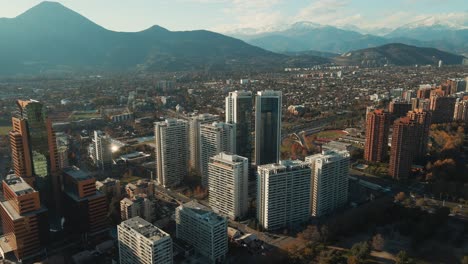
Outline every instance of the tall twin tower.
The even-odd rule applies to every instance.
[[[273,163],[278,163],[280,159],[281,131],[281,117],[282,95],[280,91],[267,91],[258,92],[255,101],[255,138],[254,147],[255,145],[254,157],[252,157],[252,128],[253,106],[253,98],[251,92],[241,91],[230,92],[226,100],[226,123],[236,124],[236,154],[249,159],[249,161],[254,161],[255,165],[261,165]]]

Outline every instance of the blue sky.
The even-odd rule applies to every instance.
[[[289,24],[300,21],[309,21],[324,24],[341,26],[350,24],[365,28],[386,27],[394,28],[401,25],[434,16],[440,19],[468,26],[468,0],[462,0],[295,0],[59,0],[57,1],[109,29],[120,31],[139,31],[156,24],[174,30],[207,29],[222,32],[234,31],[240,28],[252,28],[266,30],[271,27]],[[0,0],[0,17],[14,17],[40,2],[39,0]]]

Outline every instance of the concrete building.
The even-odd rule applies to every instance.
[[[156,162],[156,169],[157,183],[162,186],[167,187],[179,185],[183,179],[188,173],[188,125],[187,121],[174,119],[167,119],[163,122],[155,122],[155,138],[156,146],[155,150]]]
[[[142,179],[135,182],[129,183],[125,186],[125,190],[128,196],[128,197],[133,198],[134,196],[141,195],[145,195],[150,197],[154,195],[154,182],[146,179]]]
[[[255,120],[255,162],[256,166],[273,163],[278,163],[280,158],[281,132],[282,102],[282,95],[281,91],[275,91],[267,90],[258,92],[256,97]]]
[[[420,139],[418,137],[421,126],[417,121],[413,120],[409,117],[404,117],[395,121],[393,125],[393,131],[391,145],[391,151],[389,167],[389,175],[398,180],[403,180],[408,178],[409,176],[413,160],[415,156],[417,146]]]
[[[144,264],[173,264],[173,249],[172,240],[169,234],[160,229],[139,217],[135,217],[122,222],[118,227],[119,260],[121,264],[133,264],[137,263]]]
[[[176,237],[193,246],[196,252],[207,258],[207,262],[212,263],[220,262],[224,261],[228,250],[227,222],[226,218],[221,217],[213,212],[207,207],[200,204],[195,201],[192,201],[187,203],[183,204],[176,208],[175,216],[176,220]]]
[[[350,155],[348,151],[340,151],[326,150],[319,154],[313,155],[305,158],[305,160],[310,164],[312,172],[311,195],[311,212],[312,216],[319,217],[331,213],[336,209],[345,205],[348,200],[348,179],[349,171]]]
[[[3,257],[9,252],[13,252],[18,261],[25,261],[43,253],[48,242],[49,230],[49,224],[47,216],[47,209],[41,205],[39,193],[35,190],[23,179],[15,175],[9,175],[2,181],[4,199],[0,202],[0,212],[2,221],[3,235],[0,240],[0,245]]]
[[[68,167],[69,165],[68,153],[69,149],[69,141],[67,135],[62,133],[56,133],[56,137],[57,151],[59,168],[62,169]]]
[[[93,235],[108,231],[107,216],[107,200],[105,195],[96,190],[96,181],[94,177],[74,166],[63,170],[64,202],[64,216],[65,220],[64,229],[72,233],[85,235]]]
[[[146,197],[145,195],[139,195],[129,199],[130,198],[125,198],[120,201],[121,220],[123,221],[134,217],[138,216],[144,219],[149,222],[153,222],[155,219],[155,201]]]
[[[94,136],[92,142],[92,150],[91,154],[92,154],[91,158],[93,159],[95,166],[102,170],[111,170],[113,161],[112,158],[111,138],[103,133],[103,132],[98,130],[94,132]]]
[[[240,156],[245,157],[249,160],[249,163],[252,163],[252,152],[253,150],[252,145],[253,141],[251,136],[253,127],[252,128],[253,110],[253,102],[252,93],[249,91],[237,91],[229,93],[225,100],[226,106],[225,110],[226,114],[226,123],[235,124],[236,126],[236,145],[234,153]]]
[[[200,125],[200,155],[200,165],[199,165],[201,176],[202,181],[201,182],[203,187],[208,188],[208,165],[210,158],[216,155],[221,152],[226,151],[224,152],[234,153],[235,151],[236,129],[235,124],[222,123],[215,122],[211,124],[204,124]]]
[[[422,126],[417,130],[418,134],[416,135],[415,158],[423,158],[427,153],[427,149],[429,138],[430,127],[432,123],[432,112],[421,109],[416,109],[418,110],[410,111],[406,114],[410,119],[416,122]]]
[[[382,110],[375,110],[367,115],[366,122],[366,138],[364,152],[364,159],[371,162],[382,162],[386,160],[388,156],[388,140],[390,124],[390,115]]]
[[[96,189],[106,195],[111,195],[115,197],[120,197],[121,195],[121,188],[120,181],[116,179],[111,178],[107,178],[103,181],[96,181]]]
[[[454,115],[454,120],[463,122],[468,123],[468,100],[461,100],[457,102],[456,102],[455,106]]]
[[[248,210],[248,178],[249,166],[248,159],[244,157],[229,154],[222,152],[211,158],[208,167],[209,191],[209,202],[210,206],[215,212],[228,217],[233,220],[241,218],[245,216]]]
[[[395,120],[401,117],[402,117],[406,116],[407,112],[412,110],[412,104],[406,101],[395,100],[389,103],[389,111],[391,115],[391,120]]]
[[[53,130],[51,121],[47,116],[45,106],[40,102],[33,100],[17,100],[18,110],[12,118],[12,130],[9,134],[11,149],[13,169],[16,175],[21,177],[31,186],[41,193],[41,198],[45,206],[55,215],[61,210],[61,199],[60,176],[55,130]]]
[[[202,114],[192,117],[189,121],[189,164],[191,169],[197,173],[201,175],[200,160],[201,155],[200,140],[200,125],[205,124],[210,124],[219,121],[220,117],[218,115],[206,114]]]
[[[456,99],[455,97],[447,97],[435,95],[430,97],[430,109],[432,112],[432,123],[436,124],[441,123],[445,123],[452,122],[454,114]]]
[[[292,227],[308,220],[310,216],[310,202],[311,170],[307,162],[297,160],[295,161],[282,161],[278,164],[269,164],[258,166],[257,189],[257,218],[261,226],[268,230],[276,230],[285,227]]]

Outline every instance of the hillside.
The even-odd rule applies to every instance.
[[[0,74],[36,73],[43,72],[72,72],[77,70],[90,71],[165,71],[204,70],[255,69],[279,69],[290,64],[314,64],[327,63],[327,59],[307,55],[299,60],[291,60],[288,56],[271,52],[248,44],[240,40],[205,30],[173,32],[158,26],[154,26],[144,31],[131,33],[110,31],[96,24],[77,13],[55,2],[43,2],[15,18],[9,19],[4,18],[0,20]]]
[[[439,60],[442,60],[444,64],[449,65],[462,63],[464,57],[462,56],[438,50],[434,48],[428,48],[412,46],[397,43],[393,43],[373,48],[358,50],[346,53],[334,58],[335,63],[342,65],[358,65],[366,67],[371,66],[396,65],[400,66],[421,65],[437,65]]]

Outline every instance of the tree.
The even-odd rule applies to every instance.
[[[359,260],[364,260],[370,256],[370,252],[371,252],[369,245],[366,240],[362,242],[356,243],[352,246],[351,251],[350,251],[352,256],[354,256]]]
[[[358,260],[358,258],[354,256],[349,256],[347,260],[347,264],[358,264],[362,263]]]
[[[319,229],[314,225],[309,225],[305,230],[297,234],[297,235],[299,239],[314,242],[319,242],[321,239],[321,235]]]
[[[406,196],[404,192],[400,192],[395,196],[395,200],[399,202],[401,202],[405,200]]]
[[[413,264],[414,262],[408,255],[406,251],[400,251],[397,255],[396,262],[394,263],[399,264]]]
[[[385,245],[385,241],[382,235],[380,234],[378,234],[374,236],[372,240],[372,246],[375,250],[380,251],[382,251],[383,250]]]

